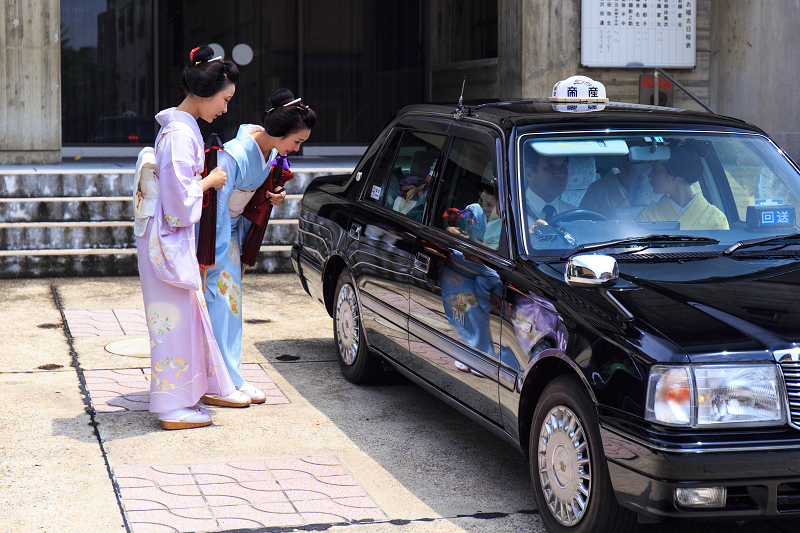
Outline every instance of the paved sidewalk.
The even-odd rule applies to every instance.
[[[0,281],[0,335],[4,338],[0,370],[0,532],[43,532],[291,531],[310,530],[389,532],[542,531],[529,494],[525,461],[490,436],[488,446],[502,445],[495,461],[507,463],[514,481],[500,478],[504,490],[499,501],[493,483],[475,479],[470,470],[482,471],[480,464],[457,467],[443,456],[428,422],[414,417],[433,415],[446,422],[440,430],[466,435],[466,443],[451,442],[453,457],[469,454],[469,445],[483,446],[488,434],[442,404],[430,408],[431,397],[403,380],[386,389],[354,387],[338,375],[331,332],[331,318],[303,292],[294,275],[245,275],[243,370],[248,379],[269,393],[267,403],[242,409],[209,408],[214,420],[212,427],[164,432],[149,409],[149,354],[138,278],[90,278]],[[501,507],[510,529],[494,529],[481,514]],[[380,402],[401,402],[410,408],[408,413]]]

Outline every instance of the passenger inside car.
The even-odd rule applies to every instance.
[[[421,149],[413,154],[409,171],[409,176],[400,181],[405,183],[407,188],[404,193],[402,184],[400,195],[395,201],[394,209],[405,214],[414,219],[421,220],[429,186],[433,176],[432,173],[435,167],[439,153]],[[397,204],[400,199],[406,199],[403,203]]]
[[[487,221],[486,225],[486,229],[482,238],[483,244],[488,247],[495,250],[498,250],[502,226],[502,220],[500,217],[499,203],[495,185],[484,184],[484,188],[479,199],[478,203],[482,209]]]
[[[657,202],[643,209],[636,218],[637,222],[654,222],[679,221],[681,230],[710,230],[729,229],[728,221],[724,213],[706,200],[700,190],[695,191],[691,185],[698,183],[703,174],[703,167],[701,159],[695,149],[685,145],[681,145],[671,149],[671,154],[669,160],[655,162],[650,173],[650,180],[654,193],[663,195]]]
[[[647,180],[651,168],[651,164],[639,164],[631,162],[627,155],[618,155],[615,160],[615,165],[598,180],[589,185],[580,203],[579,208],[598,212],[610,218],[616,209],[631,206],[629,198],[632,189],[637,187],[642,180]]]
[[[424,204],[430,175],[420,178],[412,175],[399,182],[399,193],[393,203],[393,209],[403,214],[407,214],[419,203]]]
[[[493,185],[483,183],[481,192],[477,202],[468,205],[462,210],[455,208],[448,209],[444,214],[445,228],[448,232],[476,242],[479,242],[492,249],[498,249],[502,222],[500,217],[496,189]]]
[[[523,146],[523,165],[524,177],[528,186],[526,193],[526,201],[528,222],[531,227],[542,224],[556,215],[578,207],[565,201],[560,197],[566,188],[568,180],[568,160],[566,156],[542,156],[535,151],[531,143]]]

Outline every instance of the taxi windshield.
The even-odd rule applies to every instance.
[[[800,194],[800,177],[797,170],[778,148],[762,135],[736,132],[681,132],[677,131],[623,132],[606,131],[601,133],[575,135],[565,134],[550,135],[530,134],[520,136],[518,147],[519,183],[523,222],[531,251],[563,251],[602,242],[623,241],[635,247],[635,237],[656,235],[700,237],[696,239],[665,239],[669,246],[732,245],[740,241],[763,240],[769,243],[772,236],[793,236],[798,233],[796,211]]]

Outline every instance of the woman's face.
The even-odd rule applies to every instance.
[[[298,151],[303,143],[308,139],[311,130],[307,128],[299,130],[280,138],[279,139],[276,148],[278,151],[279,155],[287,155],[290,153]]]
[[[652,167],[649,177],[654,193],[659,194],[668,194],[673,190],[674,178],[669,175],[662,163],[655,163]]]
[[[210,97],[203,98],[199,107],[199,117],[209,123],[223,114],[227,112],[227,106],[235,92],[235,85],[230,84],[214,95]]]

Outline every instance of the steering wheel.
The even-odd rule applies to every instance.
[[[602,221],[608,221],[607,217],[600,213],[592,210],[582,209],[573,209],[575,210],[565,211],[554,216],[547,222],[550,224],[556,224],[560,222],[567,222],[579,220]]]

